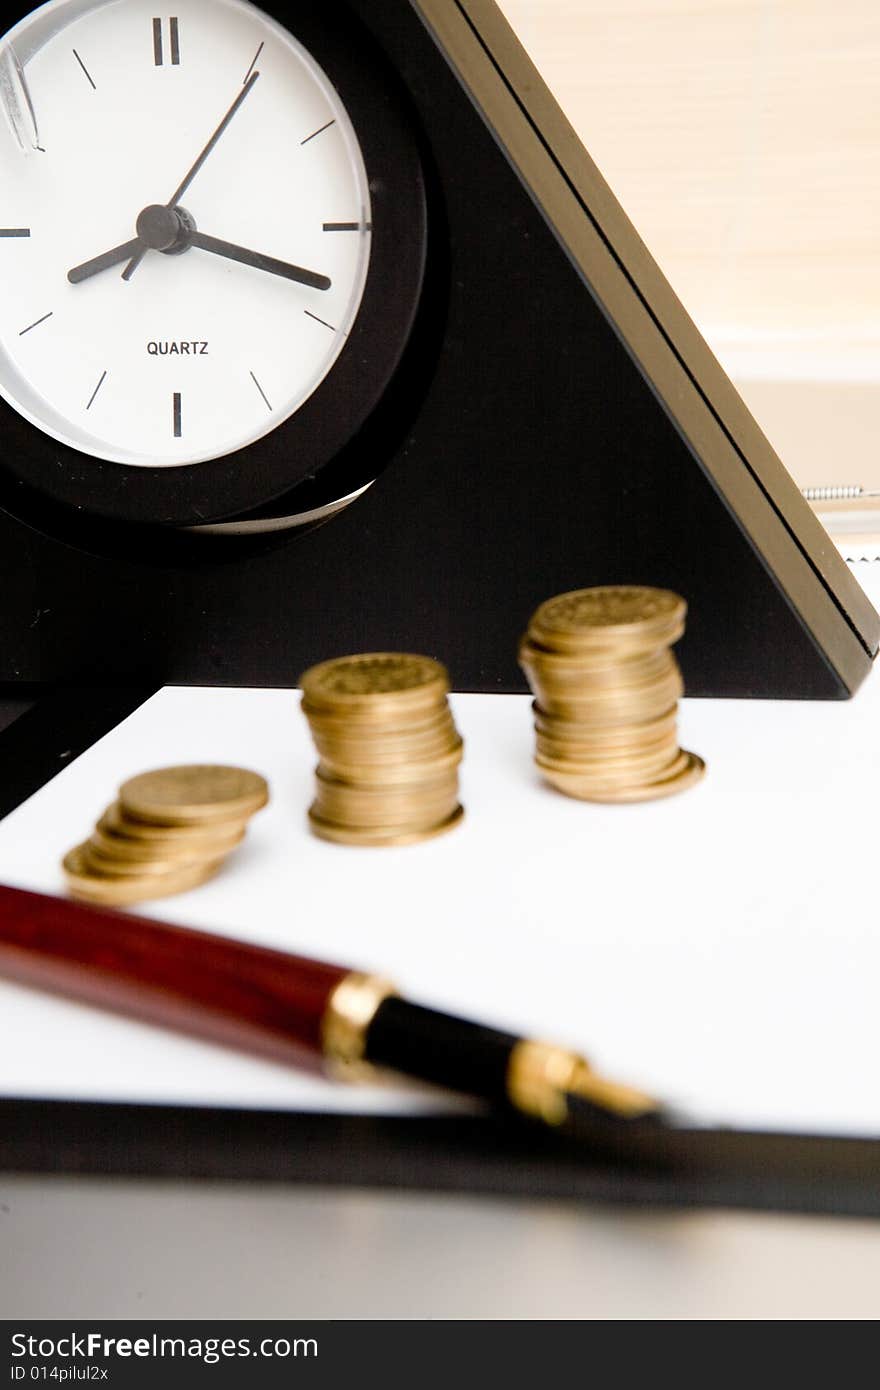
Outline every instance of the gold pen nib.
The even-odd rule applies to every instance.
[[[569,1116],[568,1097],[576,1097],[621,1120],[632,1120],[657,1114],[662,1108],[657,1101],[642,1091],[604,1078],[595,1072],[581,1055],[551,1044],[522,1040],[511,1051],[507,1074],[507,1091],[509,1099],[516,1108],[551,1125],[561,1125]]]
[[[581,1064],[576,1070],[568,1094],[575,1095],[595,1106],[626,1119],[634,1119],[657,1113],[661,1107],[653,1097],[635,1088],[603,1077],[594,1071],[585,1060],[581,1059]]]

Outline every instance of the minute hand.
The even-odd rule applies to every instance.
[[[191,246],[305,285],[326,292],[331,286],[331,280],[326,276],[205,234],[199,231],[193,230],[187,234],[187,241]]]
[[[166,205],[170,209],[174,209],[212,151],[259,78],[259,71],[254,71],[248,79],[208,141]],[[128,282],[143,258],[146,248],[141,247],[129,262],[121,277]]]

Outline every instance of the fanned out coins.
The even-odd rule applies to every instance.
[[[536,764],[547,781],[569,796],[599,802],[639,802],[676,794],[697,782],[706,770],[701,758],[680,749],[677,740],[677,703],[684,691],[680,670],[670,648],[683,634],[687,605],[677,594],[655,588],[615,586],[574,591],[550,599],[537,609],[520,644],[519,659],[535,696]]]
[[[313,667],[302,676],[303,706],[320,759],[316,774],[316,798],[309,812],[310,826],[320,838],[347,845],[374,846],[402,845],[422,841],[454,827],[464,816],[459,800],[458,771],[463,749],[448,703],[449,679],[444,667],[428,657],[399,653],[370,653],[339,658]]]
[[[117,800],[105,811],[88,840],[65,855],[63,867],[70,893],[75,897],[110,906],[123,906],[187,891],[210,879],[245,836],[246,823],[268,800],[268,785],[260,775],[234,766],[191,765],[146,772],[123,783]]]

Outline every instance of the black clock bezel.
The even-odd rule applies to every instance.
[[[109,462],[64,445],[25,419],[0,397],[1,469],[34,492],[91,517],[150,525],[191,526],[227,519],[275,501],[328,463],[354,436],[377,406],[395,373],[410,336],[422,292],[427,248],[427,206],[424,176],[412,119],[395,76],[369,35],[344,4],[326,0],[267,0],[257,7],[288,30],[309,51],[330,79],[349,115],[360,144],[371,192],[373,225],[370,264],[359,313],[346,344],[324,381],[295,413],[262,438],[233,453],[194,464],[153,468]],[[31,12],[32,6],[16,6],[9,28]]]

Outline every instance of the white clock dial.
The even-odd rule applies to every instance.
[[[53,0],[10,30],[0,47],[0,247],[0,393],[20,414],[59,441],[99,458],[146,467],[185,465],[220,457],[260,439],[299,409],[331,371],[356,320],[369,268],[371,211],[367,176],[353,125],[326,74],[293,36],[252,5],[236,0],[168,0],[168,13],[152,0]]]

